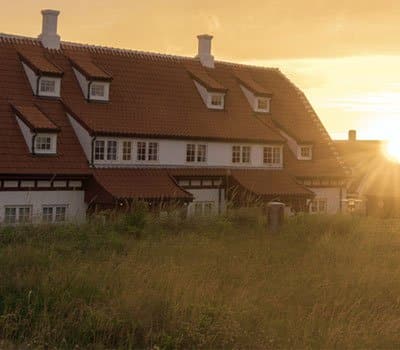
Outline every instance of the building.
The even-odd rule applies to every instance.
[[[279,199],[291,210],[334,213],[340,212],[345,192],[346,172],[331,139],[304,94],[277,69],[259,67],[216,61],[211,52],[212,36],[199,35],[198,56],[191,58],[79,44],[61,41],[57,27],[58,11],[44,9],[42,32],[37,38],[0,34],[0,222],[12,223],[30,220],[60,221],[67,220],[83,220],[88,211],[112,208],[127,208],[133,200],[144,200],[152,207],[180,205],[190,214],[223,213],[227,205],[239,206]]]
[[[352,171],[352,177],[348,182],[346,203],[347,211],[351,213],[384,217],[400,217],[400,167],[398,163],[390,161],[385,155],[384,148],[386,142],[379,140],[358,140],[357,135],[355,130],[350,130],[348,140],[338,140],[334,142],[343,159]]]

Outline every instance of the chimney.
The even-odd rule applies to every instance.
[[[357,134],[356,130],[349,130],[348,135],[348,140],[351,141],[356,141],[357,139]]]
[[[42,43],[44,47],[51,49],[60,49],[60,37],[57,33],[57,24],[58,16],[60,12],[55,10],[46,9],[41,11],[43,17],[42,22],[42,32],[38,38]]]
[[[196,56],[200,61],[202,65],[208,68],[214,68],[214,58],[211,54],[211,42],[213,38],[213,36],[205,34],[198,36],[198,55]]]

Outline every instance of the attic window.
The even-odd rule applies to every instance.
[[[261,112],[268,113],[270,110],[270,98],[264,97],[257,97],[256,99],[256,103],[255,110],[259,112]]]
[[[214,109],[223,109],[224,107],[224,94],[218,93],[209,93],[209,100],[208,107]]]
[[[46,79],[41,79],[40,84],[40,92],[43,93],[54,93],[56,88],[56,84],[54,80]]]
[[[303,160],[311,160],[312,158],[312,146],[308,145],[301,145],[303,146],[299,146],[298,159]]]
[[[55,134],[37,134],[35,138],[34,147],[34,153],[39,154],[55,154],[56,152],[57,135]]]
[[[91,97],[104,97],[105,93],[105,88],[104,84],[94,83],[91,86]]]

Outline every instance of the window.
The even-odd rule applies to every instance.
[[[208,106],[209,108],[218,109],[223,109],[224,107],[224,94],[218,93],[209,93],[209,102]]]
[[[310,202],[310,212],[313,213],[326,213],[327,211],[327,199],[323,198],[316,198]]]
[[[137,145],[137,160],[140,161],[145,161],[146,159],[146,142],[138,142]]]
[[[159,146],[158,142],[147,142],[141,141],[137,143],[137,160],[140,161],[156,161],[158,160],[159,152]]]
[[[196,145],[194,144],[187,144],[186,151],[186,161],[189,162],[194,162],[196,158]]]
[[[31,207],[29,206],[22,206],[18,207],[5,207],[4,223],[8,224],[21,223],[26,223],[31,221]]]
[[[299,157],[299,159],[306,160],[311,160],[312,158],[312,146],[300,146]]]
[[[158,159],[158,143],[156,142],[149,142],[148,153],[148,160],[151,161],[157,161]]]
[[[250,159],[251,149],[249,146],[243,146],[242,149],[242,162],[245,163],[250,163]]]
[[[212,214],[214,209],[214,202],[194,202],[194,215],[199,216],[207,216]]]
[[[186,151],[186,161],[189,162],[206,162],[207,160],[207,146],[204,144],[197,144],[199,145],[193,144],[187,144]]]
[[[113,140],[109,140],[108,142],[107,140],[107,160],[116,160],[117,158],[117,141]]]
[[[240,163],[240,154],[241,156],[240,148],[241,150],[240,146],[233,146],[232,149],[232,163]]]
[[[264,146],[263,157],[263,163],[270,166],[275,167],[280,167],[282,164],[282,147],[278,146],[266,146],[265,148]]]
[[[256,99],[256,111],[263,112],[269,112],[270,108],[270,99],[268,98],[263,97],[259,97],[257,98]]]
[[[90,90],[91,96],[92,97],[104,97],[105,93],[105,86],[102,84],[96,83],[92,83],[91,88],[91,92]]]
[[[251,147],[249,146],[232,146],[232,163],[250,163],[251,161]]]
[[[44,206],[42,209],[42,221],[47,223],[60,222],[65,222],[66,218],[67,206],[63,205],[58,205],[54,206]]]
[[[45,79],[41,79],[40,82],[40,93],[51,93],[51,94],[55,93],[56,88],[56,84],[55,80]]]
[[[104,160],[105,154],[105,141],[101,140],[97,140],[96,142],[95,140],[95,160]]]
[[[125,141],[123,142],[122,153],[122,159],[125,161],[127,161],[131,160],[132,149],[132,145],[131,141]]]
[[[51,137],[49,136],[36,136],[35,141],[35,151],[49,151],[52,149],[51,145],[52,147]]]

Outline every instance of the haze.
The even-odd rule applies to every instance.
[[[331,135],[336,138],[345,137],[348,129],[353,128],[357,129],[361,138],[391,138],[400,124],[400,26],[398,22],[400,11],[400,2],[391,0],[365,1],[282,0],[278,1],[252,0],[243,1],[221,0],[215,1],[161,0],[134,1],[130,0],[98,1],[54,0],[24,0],[10,1],[0,0],[0,32],[33,36],[37,36],[41,26],[40,9],[45,8],[60,9],[59,32],[63,40],[191,56],[195,55],[197,46],[196,35],[202,33],[214,34],[213,51],[217,59],[279,67],[306,93]]]

